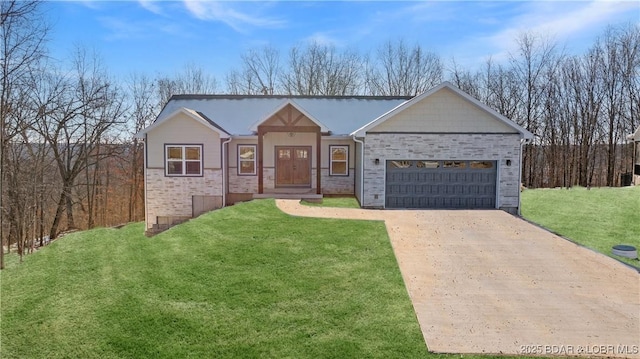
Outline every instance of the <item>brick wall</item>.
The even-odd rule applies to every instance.
[[[364,192],[363,207],[382,208],[385,204],[385,160],[493,160],[498,162],[498,189],[497,206],[514,214],[518,207],[520,191],[519,181],[520,163],[520,138],[518,134],[402,134],[367,134],[365,141],[364,158]],[[375,165],[374,160],[379,159],[381,164]],[[511,166],[506,165],[507,160],[511,160]]]
[[[179,217],[183,216],[192,217],[192,195],[215,196],[219,196],[221,202],[222,196],[222,171],[219,169],[205,169],[203,177],[165,177],[164,173],[164,169],[147,169],[146,174],[147,210],[147,219],[146,228],[150,229],[155,222],[158,216]]]

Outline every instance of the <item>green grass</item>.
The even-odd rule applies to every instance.
[[[210,213],[151,238],[143,237],[143,224],[129,225],[121,229],[98,229],[69,235],[27,257],[21,265],[14,261],[2,272],[1,293],[1,358],[264,358],[424,357],[428,354],[382,222],[302,218],[290,217],[278,211],[272,199],[241,204]]]
[[[350,208],[360,208],[358,201],[353,197],[324,197],[321,203],[310,202],[303,200],[300,202],[304,205],[310,206],[327,207]]]
[[[589,190],[584,188],[560,189],[545,189],[525,190],[522,194],[522,213],[523,217],[587,247],[637,267],[640,265],[639,261],[611,255],[611,247],[618,244],[628,244],[640,249],[640,186],[636,187],[608,188],[593,188]]]

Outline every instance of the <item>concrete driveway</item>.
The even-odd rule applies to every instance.
[[[608,257],[579,246],[502,211],[389,210],[385,211],[312,207],[303,206],[294,200],[277,200],[278,207],[286,213],[301,216],[384,220],[407,289],[428,348],[431,352],[579,356],[595,356],[640,358],[640,276],[638,272]]]

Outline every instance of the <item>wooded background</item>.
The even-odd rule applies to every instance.
[[[640,27],[636,24],[618,24],[605,30],[584,54],[569,54],[554,39],[532,32],[523,32],[515,40],[519,48],[504,63],[490,59],[473,69],[464,68],[451,59],[446,61],[427,49],[398,40],[381,43],[375,52],[366,53],[314,43],[296,45],[285,52],[271,46],[252,49],[241,56],[238,67],[229,69],[223,79],[216,78],[197,65],[188,64],[173,74],[132,73],[127,79],[116,79],[101,62],[100,55],[86,48],[77,47],[67,59],[52,59],[46,46],[51,30],[39,1],[0,0],[0,70],[2,81],[0,92],[1,139],[0,144],[0,235],[4,250],[0,251],[0,269],[3,265],[2,252],[15,249],[21,256],[46,243],[64,231],[114,225],[144,219],[142,144],[132,136],[152,122],[168,99],[174,94],[327,95],[366,95],[415,96],[447,80],[535,134],[534,143],[524,146],[523,185],[531,187],[619,186],[621,175],[632,171],[632,146],[624,140],[640,123]]]

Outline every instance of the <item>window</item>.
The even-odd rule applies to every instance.
[[[287,160],[291,158],[291,150],[289,149],[279,149],[278,152],[278,158],[283,160],[285,159]]]
[[[202,145],[165,145],[166,164],[165,169],[166,176],[202,176]]]
[[[238,145],[238,175],[256,175],[256,145]]]
[[[403,161],[389,161],[388,163],[388,167],[391,168],[409,168],[413,166],[413,161],[409,161],[405,160]]]
[[[470,164],[470,168],[475,169],[489,169],[493,168],[493,162],[489,161],[471,161]]]
[[[430,169],[434,169],[439,168],[439,162],[437,161],[417,161],[416,166],[416,167],[421,168]]]
[[[462,169],[466,167],[466,163],[465,162],[457,161],[445,161],[444,164],[444,168],[457,168]]]
[[[348,154],[349,146],[330,145],[330,176],[348,176]]]

